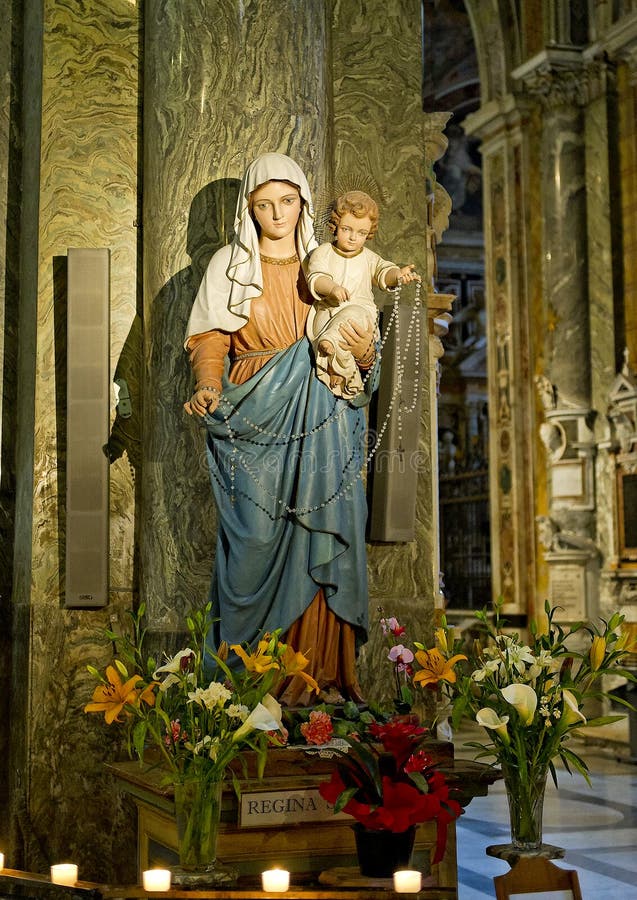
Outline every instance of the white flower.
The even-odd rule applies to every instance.
[[[476,720],[478,724],[487,729],[491,729],[495,731],[505,743],[509,744],[509,739],[507,725],[509,721],[509,716],[504,716],[500,717],[495,710],[487,707],[478,711],[476,715]]]
[[[188,666],[182,665],[182,660],[186,660],[195,655],[189,647],[180,651],[171,658],[169,658],[166,664],[157,668],[153,674],[153,678],[158,681],[158,674],[166,672],[169,673],[167,678],[160,684],[160,691],[164,692],[172,685],[180,681],[178,674]],[[191,673],[188,678],[189,682],[194,679]]]
[[[471,675],[471,679],[476,682],[483,681],[487,676],[496,672],[499,667],[499,662],[496,660],[487,660],[481,669],[476,669]]]
[[[248,707],[244,705],[240,704],[230,704],[226,710],[227,714],[230,718],[237,718],[244,722],[247,717],[249,712]]]
[[[271,695],[267,694],[259,704],[255,707],[242,724],[233,735],[233,742],[243,739],[253,730],[258,730],[269,731],[280,730],[282,726],[282,713],[280,704]]]
[[[567,727],[571,725],[578,725],[585,724],[587,719],[579,709],[579,705],[577,699],[570,690],[564,689],[562,695],[564,701],[563,714],[563,722]]]
[[[549,650],[542,648],[536,653],[535,660],[535,664],[555,674],[561,667],[562,661],[552,656]]]
[[[224,685],[219,682],[211,682],[207,689],[198,688],[193,692],[188,693],[189,701],[197,704],[209,710],[212,710],[218,707],[220,708],[231,698],[232,694]]]
[[[521,644],[516,640],[506,635],[498,635],[498,641],[506,657],[509,665],[520,674],[525,674],[527,665],[533,665],[535,661],[535,657],[530,647]]]
[[[505,700],[515,708],[523,724],[528,726],[532,723],[535,713],[537,705],[537,696],[534,690],[528,685],[514,683],[500,690]]]

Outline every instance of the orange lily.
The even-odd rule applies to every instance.
[[[274,659],[273,655],[266,652],[268,648],[269,642],[266,638],[259,641],[255,653],[247,653],[244,648],[239,645],[231,645],[230,649],[236,653],[241,659],[245,667],[249,671],[253,671],[258,674],[263,674],[266,672],[280,667],[278,661]]]
[[[415,683],[419,682],[423,686],[435,685],[442,681],[446,681],[454,684],[457,678],[453,668],[458,661],[468,659],[464,654],[458,654],[448,659],[436,648],[429,650],[418,650],[414,656],[422,668],[412,677]]]
[[[141,692],[134,686],[143,679],[138,674],[133,676],[123,683],[117,670],[114,666],[109,665],[106,669],[107,684],[100,684],[95,688],[92,701],[84,707],[84,712],[104,712],[106,724],[111,724],[115,721],[122,721],[119,717],[126,705],[137,706],[142,698],[149,706],[154,704],[153,684],[149,685]]]
[[[304,671],[309,663],[309,659],[300,651],[296,651],[289,645],[287,645],[282,658],[283,666],[287,676],[293,676],[297,675],[303,679],[308,685],[309,689],[313,690],[318,694],[320,690],[319,686],[313,677]]]

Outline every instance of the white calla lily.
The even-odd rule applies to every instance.
[[[537,705],[537,695],[534,689],[528,685],[515,683],[501,689],[502,695],[506,701],[514,707],[523,725],[527,726],[531,724],[534,718]]]
[[[494,730],[505,744],[510,742],[507,726],[509,720],[509,716],[499,716],[496,711],[488,707],[479,710],[476,715],[476,720],[478,724],[487,729]]]
[[[563,689],[562,694],[564,705],[561,720],[562,725],[566,727],[573,725],[578,725],[585,724],[587,719],[579,709],[579,705],[577,699],[572,692],[567,689]]]
[[[232,739],[234,743],[244,738],[254,730],[271,731],[280,730],[282,722],[281,708],[277,701],[269,695],[265,695],[262,702],[258,703],[240,727],[233,734]]]
[[[280,728],[282,724],[282,708],[278,701],[270,694],[266,694],[262,699],[262,705],[266,707],[266,708],[277,721],[277,728]],[[272,730],[271,728],[266,730]]]

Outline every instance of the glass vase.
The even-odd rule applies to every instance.
[[[539,772],[528,772],[526,778],[521,778],[518,770],[507,767],[503,764],[502,769],[508,802],[512,845],[516,849],[523,851],[530,851],[539,849],[542,844],[542,823],[544,799],[547,775],[547,771],[543,770]]]
[[[218,863],[216,855],[218,834],[220,825],[223,781],[209,777],[199,779],[190,779],[174,785],[175,814],[176,818],[179,858],[179,868],[173,870],[173,880],[175,884],[187,887],[200,887],[234,882],[238,872]]]
[[[180,866],[184,869],[190,869],[199,871],[214,867],[221,808],[222,781],[207,779],[185,781],[175,785],[175,804]]]

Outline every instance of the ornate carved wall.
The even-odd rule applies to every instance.
[[[622,347],[634,344],[632,267],[634,190],[627,173],[634,164],[634,85],[628,72],[634,70],[637,13],[599,3],[532,3],[504,15],[497,4],[472,3],[467,4],[477,47],[481,81],[481,110],[468,118],[468,130],[483,140],[487,291],[488,298],[491,497],[494,593],[503,592],[511,612],[532,613],[548,594],[566,607],[566,618],[603,613],[612,602],[600,576],[615,527],[609,502],[616,490],[602,451],[609,440],[608,393],[621,361]],[[633,619],[636,611],[628,604],[626,614]]]

